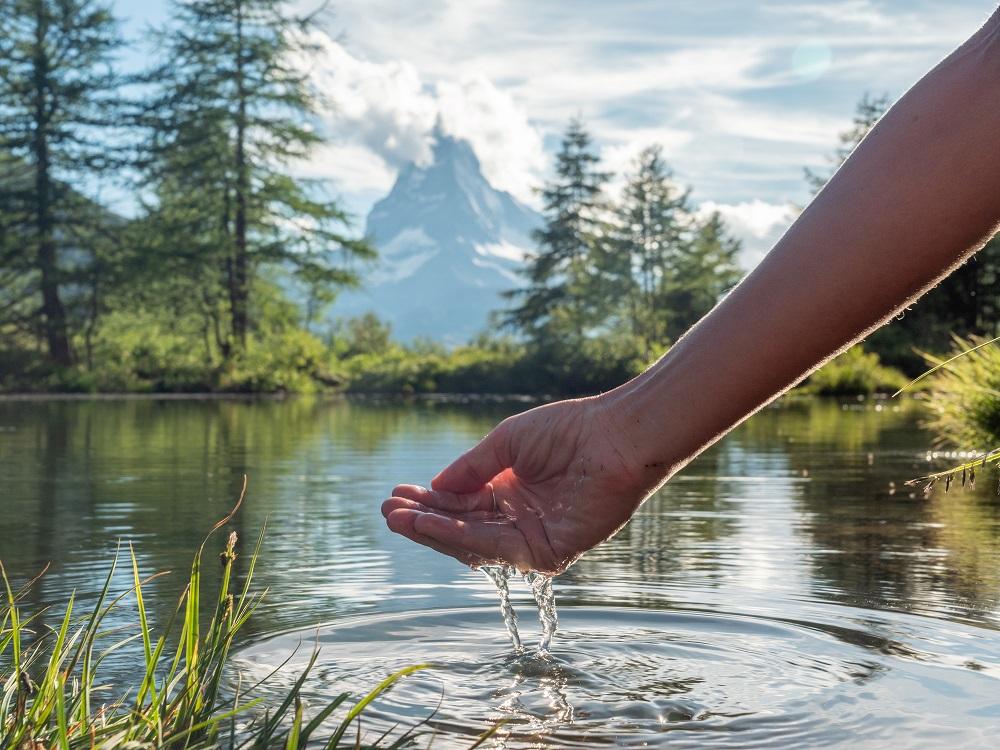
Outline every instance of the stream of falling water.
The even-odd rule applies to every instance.
[[[553,638],[558,626],[558,622],[552,580],[551,576],[545,576],[538,573],[530,573],[523,576],[531,588],[538,609],[538,613],[542,628],[542,632],[539,644],[538,651],[543,654],[548,653]]]
[[[501,612],[505,626],[512,642],[513,648],[518,655],[524,652],[518,630],[516,613],[510,601],[509,586],[509,580],[514,572],[512,567],[496,565],[485,565],[480,568],[492,581],[496,587],[499,595]]]
[[[558,619],[551,577],[535,573],[528,573],[523,578],[530,587],[538,609],[538,614],[542,629],[538,650],[538,654],[547,654],[558,626]],[[480,568],[491,580],[497,588],[504,623],[516,653],[521,655],[524,651],[517,624],[517,617],[510,600],[509,582],[515,572],[511,566],[487,565]]]

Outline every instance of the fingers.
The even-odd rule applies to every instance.
[[[531,556],[523,536],[511,523],[491,519],[459,519],[431,513],[420,513],[413,520],[415,532],[451,549],[459,550],[487,562],[504,562],[526,570],[532,567]]]
[[[408,508],[396,508],[386,514],[387,525],[391,530],[412,540],[446,555],[450,556],[471,567],[484,564],[484,560],[465,550],[459,549],[441,542],[433,537],[429,537],[419,532],[415,527],[415,522],[418,517],[427,514]]]
[[[465,513],[479,510],[488,511],[493,509],[493,491],[488,487],[481,487],[475,492],[464,494],[442,490],[429,490],[423,487],[415,485],[399,485],[392,490],[393,497],[409,499],[429,508],[454,513]]]
[[[432,488],[437,491],[445,491],[462,494],[477,492],[505,469],[511,467],[513,459],[510,443],[510,422],[504,421],[480,442],[440,472],[432,482]]]
[[[491,511],[451,512],[428,506],[406,498],[398,497],[393,497],[383,502],[381,510],[384,517],[388,518],[392,511],[399,509],[406,509],[418,511],[424,513],[431,513],[459,518],[463,520],[497,520],[497,515]]]

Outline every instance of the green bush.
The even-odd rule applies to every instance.
[[[633,338],[608,336],[587,338],[576,344],[561,342],[543,348],[530,346],[507,339],[494,340],[486,339],[448,351],[443,348],[420,343],[409,346],[393,345],[384,351],[360,354],[341,360],[341,370],[352,393],[474,393],[572,395],[589,394],[613,388],[638,373],[647,364],[642,348]]]
[[[338,384],[338,379],[330,373],[327,366],[328,356],[326,347],[315,336],[305,331],[290,328],[265,339],[250,337],[246,350],[231,360],[220,374],[216,389],[225,392],[256,393],[310,393]]]
[[[832,360],[811,375],[799,390],[803,392],[819,395],[846,396],[869,395],[876,393],[893,393],[908,382],[906,377],[899,371],[881,364],[879,356],[872,352],[866,352],[859,343]]]
[[[993,448],[1000,439],[1000,345],[989,344],[979,349],[966,353],[932,373],[927,379],[931,417],[928,424],[945,440],[959,447],[975,450]],[[930,365],[937,366],[955,356],[986,343],[985,339],[974,337],[963,339],[955,337],[955,350],[942,357],[926,357]]]
[[[262,326],[249,337],[245,350],[224,361],[214,342],[207,339],[201,322],[193,318],[164,319],[157,314],[141,310],[113,313],[106,316],[87,347],[84,341],[75,341],[82,363],[70,368],[53,368],[40,353],[16,350],[0,352],[4,375],[0,376],[0,389],[7,391],[91,393],[181,393],[204,392],[265,393],[286,392],[308,393],[342,386],[342,380],[333,374],[330,366],[333,356],[326,345],[311,333],[294,326]]]

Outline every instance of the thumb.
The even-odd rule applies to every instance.
[[[511,443],[512,432],[509,420],[505,420],[478,443],[440,472],[432,481],[432,489],[439,491],[447,491],[457,493],[471,493],[480,489],[513,463]]]

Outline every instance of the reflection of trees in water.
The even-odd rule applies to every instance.
[[[685,472],[683,476],[668,484],[646,502],[632,520],[609,542],[592,550],[559,579],[558,599],[577,604],[625,604],[650,608],[671,607],[669,591],[663,587],[673,579],[692,585],[712,586],[723,573],[726,563],[719,556],[719,544],[733,533],[739,522],[735,515],[736,508],[724,484],[718,481],[720,453],[715,448],[700,456]]]
[[[996,607],[1000,564],[1000,506],[981,488],[971,491],[936,492],[928,499],[902,483],[922,472],[921,453],[932,440],[918,428],[919,408],[913,401],[896,404],[851,404],[845,408],[833,402],[813,401],[773,410],[781,424],[776,428],[751,420],[744,432],[759,435],[765,442],[769,433],[783,441],[791,471],[807,473],[810,481],[802,484],[796,500],[806,515],[802,527],[811,539],[814,592],[821,597],[870,606],[942,610],[976,617],[977,612]]]
[[[805,453],[811,459],[825,465],[832,465],[832,457],[837,454],[855,455],[872,450],[885,451],[900,441],[894,435],[904,429],[908,435],[915,425],[919,404],[911,399],[867,401],[862,402],[798,397],[793,395],[785,398],[764,410],[741,426],[736,433],[745,444],[754,448],[765,449],[785,445],[792,455]],[[912,438],[906,441],[908,449],[913,443]],[[824,455],[829,457],[827,461],[821,460]]]
[[[992,482],[985,482],[973,490],[954,489],[946,494],[938,487],[929,500],[930,515],[937,526],[937,543],[947,554],[947,565],[939,565],[937,590],[948,594],[946,601],[956,604],[969,616],[979,618],[983,610],[991,611],[994,621],[1000,601],[1000,499],[994,493]]]
[[[332,614],[342,609],[344,600],[362,601],[389,573],[385,557],[372,552],[382,525],[377,502],[400,476],[387,476],[379,463],[386,452],[401,454],[438,437],[469,445],[505,414],[523,405],[462,405],[409,403],[359,404],[342,399],[298,398],[291,399],[0,401],[0,454],[6,473],[0,495],[0,555],[16,579],[23,582],[49,560],[54,568],[34,591],[39,603],[63,603],[73,587],[84,597],[100,588],[119,538],[134,541],[143,572],[171,569],[176,573],[150,585],[146,600],[156,620],[171,613],[193,554],[207,530],[233,506],[244,474],[251,478],[247,502],[232,524],[243,539],[236,569],[241,574],[259,528],[270,517],[270,528],[258,574],[261,582],[275,586],[255,624],[266,628],[270,619],[309,612],[314,620],[316,608],[277,606],[295,596],[300,604],[313,598]],[[123,565],[114,584],[119,591],[129,586],[130,574]]]
[[[569,603],[618,603],[656,608],[670,606],[672,582],[694,590],[726,585],[726,578],[742,586],[755,572],[749,553],[765,555],[764,563],[785,566],[782,580],[764,581],[765,588],[807,586],[818,598],[895,609],[923,608],[981,619],[984,611],[996,610],[1000,583],[1000,500],[992,496],[993,479],[970,491],[935,492],[928,500],[902,483],[923,472],[923,453],[931,438],[919,430],[919,404],[911,401],[840,404],[830,400],[791,399],[759,414],[685,470],[654,497],[613,541],[590,552],[562,578],[558,598]],[[772,575],[765,564],[761,575]],[[801,582],[790,580],[798,572]]]

